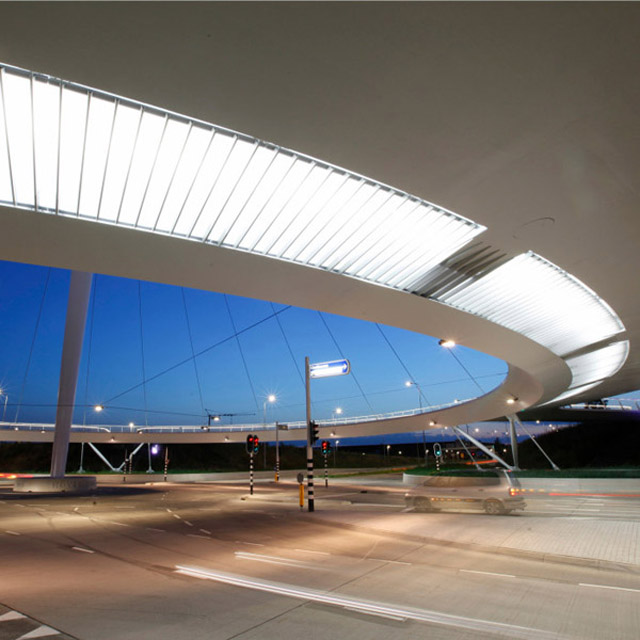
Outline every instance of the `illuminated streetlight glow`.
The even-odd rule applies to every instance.
[[[439,341],[439,345],[445,348],[452,348],[456,346],[456,342],[454,340],[448,339],[440,339]]]
[[[103,405],[99,404],[98,404],[94,406],[94,410],[95,412],[99,412],[103,411],[104,407]]]

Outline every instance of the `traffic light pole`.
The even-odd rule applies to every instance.
[[[326,451],[324,454],[324,461],[325,481],[325,488],[328,487],[328,471],[327,460],[328,454]]]
[[[252,450],[249,455],[249,464],[250,486],[250,494],[253,495],[254,491],[254,454]]]
[[[310,380],[310,371],[309,358],[305,356],[305,377],[306,399],[307,444],[306,448],[307,460],[307,484],[308,512],[314,512],[314,479],[313,456],[313,443],[312,436],[311,413]]]

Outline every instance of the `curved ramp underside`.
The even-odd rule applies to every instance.
[[[156,281],[275,301],[368,320],[451,339],[509,362],[509,373],[502,386],[483,397],[436,413],[434,420],[441,425],[488,419],[537,404],[558,402],[593,387],[622,368],[630,349],[619,317],[595,292],[559,267],[532,252],[513,255],[479,242],[484,227],[448,210],[352,172],[227,129],[62,80],[0,64],[0,248],[5,259]],[[352,426],[370,433],[424,429],[425,418],[414,416]]]

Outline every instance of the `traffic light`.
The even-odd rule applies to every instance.
[[[329,451],[329,442],[325,440],[323,440],[321,444],[321,449],[323,454],[326,455]]]
[[[246,452],[249,454],[254,454],[258,453],[259,447],[259,438],[257,435],[249,434],[246,440]]]
[[[311,421],[310,423],[311,433],[311,443],[312,445],[316,443],[318,441],[319,437],[319,429],[318,425],[315,421]]]

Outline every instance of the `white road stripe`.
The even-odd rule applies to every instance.
[[[72,549],[77,551],[86,553],[93,554],[95,553],[95,551],[81,547],[73,546]]]
[[[22,535],[18,532],[13,531],[9,530],[6,530],[5,533],[11,535],[15,536],[19,536]]]
[[[413,608],[403,608],[351,597],[341,596],[335,593],[297,587],[287,584],[244,577],[239,575],[212,571],[205,569],[177,565],[175,569],[177,573],[194,577],[276,594],[317,603],[322,603],[360,612],[399,619],[406,619],[481,632],[498,634],[511,639],[530,640],[563,640],[566,636],[538,629],[453,615],[429,610]]]
[[[206,534],[211,535],[211,531],[204,529],[200,529],[201,532]]]
[[[165,530],[149,527],[145,528],[149,531],[158,532],[165,532]]]
[[[189,521],[184,520],[183,522],[188,526],[193,527],[194,525]]]
[[[210,538],[208,536],[196,534],[187,534],[186,533],[187,537],[192,537],[196,538],[205,539],[209,540]]]
[[[627,588],[604,585],[600,585],[587,583],[579,583],[579,586],[597,588],[624,591],[640,593],[640,589]]]
[[[21,619],[26,618],[26,616],[16,611],[8,611],[8,612],[2,615],[0,615],[0,622],[5,622],[7,621]]]
[[[270,564],[283,565],[308,570],[315,570],[324,571],[325,569],[308,563],[291,559],[274,556],[270,556],[245,552],[235,552],[236,559],[243,560],[248,560]]]
[[[311,550],[296,548],[295,551],[300,552],[308,553],[327,556],[332,555],[328,552],[312,550]]]
[[[460,572],[470,573],[475,574],[495,576],[504,577],[515,578],[516,576],[511,574],[507,574],[491,572],[482,571],[474,570],[459,569]]]

